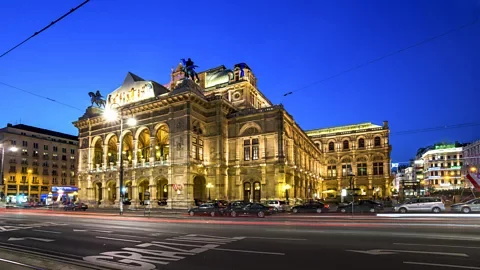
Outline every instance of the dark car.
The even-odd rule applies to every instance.
[[[230,214],[230,216],[234,217],[241,216],[256,216],[260,218],[264,218],[266,215],[270,215],[273,214],[273,209],[270,207],[257,203],[248,203],[248,204],[241,208],[235,208],[231,209]]]
[[[369,200],[359,200],[361,201],[357,201],[353,202],[353,211],[362,213],[365,212],[375,213],[376,212],[382,211],[384,208],[382,204]],[[347,213],[351,213],[352,211],[352,203],[348,203],[350,204],[342,205],[338,206],[337,210],[338,212]]]
[[[328,212],[329,208],[329,206],[330,205],[319,202],[310,202],[312,203],[307,203],[300,205],[295,206],[292,208],[292,212],[294,213],[307,212],[314,213],[312,212],[320,213],[324,212]]]
[[[189,208],[188,212],[190,216],[199,215],[209,215],[213,217],[213,216],[220,215],[224,215],[224,213],[225,207],[223,207],[217,203],[203,203],[205,204],[201,204],[199,207]]]
[[[123,205],[131,205],[131,201],[129,199],[125,199],[123,202]]]
[[[64,208],[65,211],[69,210],[74,211],[78,211],[82,210],[85,211],[88,209],[88,205],[87,205],[83,203],[70,203],[65,205]]]

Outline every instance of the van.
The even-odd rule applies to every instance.
[[[441,198],[433,197],[420,197],[418,198],[413,198],[402,204],[398,205],[394,207],[394,212],[406,213],[409,212],[428,212],[439,213],[445,211],[445,207],[444,203]]]

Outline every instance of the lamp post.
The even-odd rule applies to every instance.
[[[120,197],[119,207],[120,211],[120,215],[123,215],[123,207],[125,188],[124,190],[123,183],[124,172],[123,163],[123,135],[122,137],[123,131],[123,114],[121,109],[120,113],[116,110],[111,108],[111,106],[115,105],[119,106],[117,103],[111,104],[109,108],[104,111],[104,117],[109,121],[117,121],[120,117],[120,126],[119,149],[119,163],[120,163],[119,167]],[[131,117],[127,119],[127,125],[132,126],[136,126],[136,120],[137,119],[133,118],[133,112]]]
[[[5,179],[4,178],[4,165],[5,147],[5,142],[4,142],[0,145],[2,149],[1,165],[0,169],[1,171],[0,175],[1,177],[0,182],[0,186],[4,184]],[[19,149],[15,146],[13,146],[9,148],[8,151],[15,152]]]
[[[353,191],[354,187],[354,178],[355,176],[351,170],[349,173],[350,178],[349,179],[350,190],[352,198],[352,217],[354,213],[354,189]]]
[[[213,186],[213,184],[209,183],[208,183],[206,186],[208,190],[208,199],[210,202],[211,198],[210,190]]]
[[[292,187],[288,184],[286,184],[285,186],[285,190],[286,202],[288,206],[289,204],[289,189]]]

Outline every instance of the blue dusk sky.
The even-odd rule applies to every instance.
[[[105,96],[121,84],[128,71],[163,84],[169,81],[171,68],[179,63],[179,59],[190,57],[200,66],[199,71],[222,65],[230,67],[239,62],[246,62],[257,76],[260,90],[275,104],[282,103],[304,130],[365,122],[381,124],[384,119],[389,121],[391,129],[392,158],[394,162],[408,161],[420,147],[443,141],[450,142],[457,141],[466,142],[480,139],[480,126],[399,135],[403,131],[475,122],[479,123],[480,63],[480,22],[372,64],[301,90],[296,90],[348,69],[468,23],[480,18],[480,0],[421,0],[335,1],[313,0],[171,1],[93,0],[60,22],[0,59],[0,81],[79,108],[73,109],[0,84],[2,101],[0,124],[21,123],[73,134],[78,134],[71,122],[77,120],[90,104],[88,92],[98,90]],[[2,2],[0,9],[0,54],[12,47],[84,1],[80,0],[42,1],[17,0]],[[289,91],[295,92],[284,98]]]

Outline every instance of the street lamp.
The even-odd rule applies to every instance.
[[[0,177],[1,175],[0,181],[0,185],[3,185],[5,180],[4,177],[4,165],[5,147],[5,143],[4,141],[1,145],[2,151],[1,164],[0,171],[1,169]],[[13,146],[9,148],[8,151],[13,152],[15,152],[19,149],[15,146]]]
[[[289,189],[292,187],[288,184],[286,184],[284,188],[285,188],[285,192],[287,205],[289,204]]]
[[[120,190],[120,204],[119,202],[120,215],[123,215],[123,207],[125,188],[124,190],[123,183],[124,172],[123,163],[123,123],[124,117],[121,109],[119,112],[111,107],[114,105],[120,106],[117,103],[111,104],[109,108],[105,109],[104,114],[105,119],[112,122],[120,120],[120,126],[119,149],[119,158],[120,166],[119,170],[120,176],[119,174]],[[137,122],[132,113],[131,117],[127,118],[127,125],[132,126],[136,126]]]
[[[213,186],[214,185],[210,183],[209,182],[206,186],[208,190],[208,198],[209,202],[211,199],[211,195],[210,190]]]

